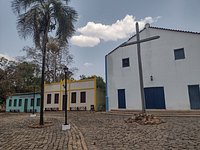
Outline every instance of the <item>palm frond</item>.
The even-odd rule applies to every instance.
[[[68,38],[70,38],[73,34],[75,31],[74,25],[73,24],[77,19],[78,16],[76,11],[72,8],[66,5],[64,5],[62,4],[64,3],[53,0],[53,10],[52,17],[56,18],[57,22],[57,28],[56,35],[60,41],[61,44],[66,43],[68,43]]]
[[[74,22],[77,21],[77,17],[78,17],[77,13],[73,8],[68,6],[68,2],[71,0],[13,0],[12,3],[12,7],[14,12],[18,14],[17,28],[20,36],[24,38],[27,38],[28,36],[32,36],[36,47],[40,47],[41,49],[41,43],[46,44],[47,41],[41,41],[49,37],[44,38],[44,35],[47,35],[47,32],[51,32],[52,30],[56,30],[56,36],[59,40],[60,44],[66,46],[66,43],[68,43],[68,39],[72,36],[75,31]]]
[[[12,8],[14,13],[22,14],[21,13],[21,11],[26,11],[28,8],[33,6],[41,2],[41,0],[14,0],[11,2],[11,6]]]
[[[41,35],[40,27],[41,29],[39,22],[40,24],[41,18],[40,14],[41,12],[39,5],[39,4],[33,7],[28,11],[27,12],[20,15],[19,14],[17,25],[18,32],[19,34],[22,38],[33,37],[34,42],[36,45],[36,46],[40,47],[40,33]]]

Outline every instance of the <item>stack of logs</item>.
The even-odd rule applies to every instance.
[[[135,115],[131,117],[125,120],[124,119],[125,123],[133,123],[135,122],[142,125],[154,125],[163,123],[165,122],[160,119],[161,118],[156,117],[153,115],[151,114],[142,113],[138,114],[133,114]]]

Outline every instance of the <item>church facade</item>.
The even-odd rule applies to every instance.
[[[183,110],[200,109],[200,57],[200,33],[194,32],[175,30],[163,28],[153,27],[147,24],[144,29],[140,31],[140,40],[154,36],[160,36],[160,38],[152,41],[141,43],[141,55],[143,71],[143,77],[146,109]],[[106,96],[106,102],[107,110],[118,109],[137,110],[141,110],[142,108],[139,79],[138,59],[137,52],[137,45],[131,45],[124,47],[119,46],[115,49],[105,56],[106,87],[107,91]],[[136,41],[136,34],[127,41],[125,43]]]

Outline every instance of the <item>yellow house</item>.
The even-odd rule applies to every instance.
[[[97,111],[100,110],[105,109],[105,96],[102,90],[98,89],[96,83],[96,77],[95,77],[91,79],[77,80],[67,80],[67,109],[70,110],[93,110]],[[66,106],[65,93],[65,87],[64,89],[65,84],[65,80],[61,80],[60,82],[55,83],[45,84],[44,101],[44,109],[47,110],[65,110]]]

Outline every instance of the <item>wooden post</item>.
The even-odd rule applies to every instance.
[[[140,40],[139,30],[139,26],[137,21],[136,23],[136,36],[137,40],[132,42],[122,44],[120,47],[123,47],[131,45],[137,44],[137,49],[138,61],[139,77],[140,90],[141,96],[142,109],[142,113],[146,113],[146,107],[145,100],[144,89],[143,76],[142,65],[141,54],[141,50],[140,43],[141,43],[153,40],[160,38],[160,36],[155,36]]]

